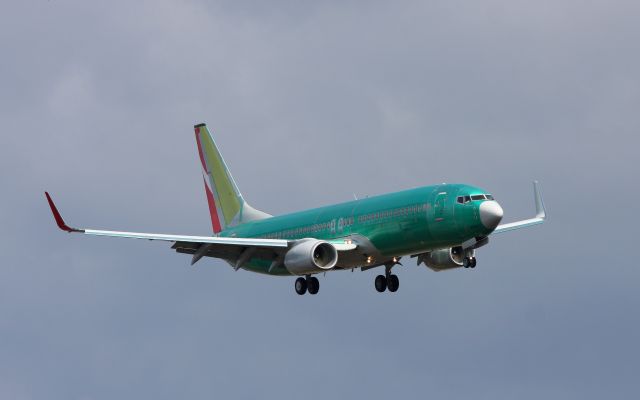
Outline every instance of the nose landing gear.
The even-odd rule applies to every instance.
[[[475,268],[476,264],[476,258],[474,257],[465,257],[463,260],[463,264],[464,268]]]

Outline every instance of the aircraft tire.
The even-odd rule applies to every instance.
[[[386,290],[387,286],[387,280],[385,276],[383,275],[378,275],[375,279],[375,287],[378,292],[383,292]]]
[[[387,279],[387,287],[390,292],[395,292],[398,290],[399,286],[399,279],[397,275],[396,275],[391,274]]]
[[[471,259],[469,257],[465,257],[463,260],[463,267],[465,268],[469,268],[471,264]]]
[[[307,291],[307,283],[305,279],[301,277],[300,277],[296,279],[295,284],[295,290],[298,295],[304,295]]]
[[[309,294],[314,295],[318,293],[320,284],[319,285],[319,280],[315,277],[309,277],[306,282],[307,286],[307,291],[308,289]]]
[[[470,268],[475,268],[477,262],[475,257],[474,257],[470,259],[472,260],[471,261]]]

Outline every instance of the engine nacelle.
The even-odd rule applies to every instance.
[[[303,275],[321,272],[332,269],[336,265],[338,258],[338,254],[336,248],[328,242],[318,240],[311,239],[298,242],[285,254],[284,263],[286,269],[293,275]]]
[[[476,252],[472,249],[464,250],[460,247],[453,247],[453,248],[437,250],[427,253],[422,259],[429,268],[437,271],[461,267],[463,266],[463,261],[465,256],[469,257],[473,257]]]

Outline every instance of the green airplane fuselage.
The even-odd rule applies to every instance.
[[[334,242],[351,240],[372,246],[370,253],[378,259],[388,259],[456,246],[475,237],[483,237],[492,232],[480,222],[479,207],[483,200],[470,201],[461,203],[456,200],[460,196],[472,196],[489,193],[479,188],[463,184],[442,184],[411,189],[298,212],[242,224],[222,231],[219,236],[233,237],[284,239],[292,240],[306,238],[312,238]],[[270,262],[258,259],[252,259],[244,265],[245,269],[261,273],[268,273]],[[274,275],[291,275],[283,266],[270,271]]]

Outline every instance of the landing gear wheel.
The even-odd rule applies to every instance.
[[[383,275],[378,275],[375,279],[375,287],[378,292],[383,292],[386,290],[387,286],[387,280],[385,276]]]
[[[398,290],[399,286],[399,278],[395,275],[390,275],[387,279],[387,287],[390,292],[395,292]]]
[[[301,277],[296,279],[295,284],[295,289],[296,293],[300,295],[304,295],[306,293],[307,289],[307,283],[305,279]]]
[[[317,294],[319,290],[319,282],[317,278],[315,277],[308,277],[306,281],[307,289],[310,294],[313,295]]]
[[[470,268],[475,268],[476,266],[476,258],[474,257],[472,257],[471,260]]]
[[[467,257],[466,256],[463,260],[463,267],[465,268],[469,268],[472,264],[471,258]]]

